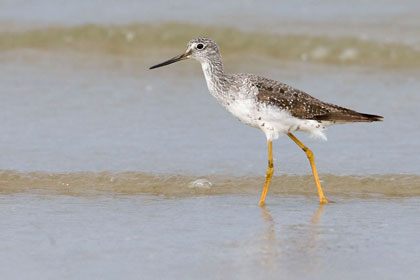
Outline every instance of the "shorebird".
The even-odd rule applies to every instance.
[[[272,141],[276,139],[282,134],[286,134],[304,151],[309,160],[317,189],[320,203],[327,205],[328,201],[324,195],[319,179],[312,151],[296,138],[292,133],[296,131],[302,131],[314,136],[325,139],[327,138],[323,132],[328,126],[339,123],[366,122],[382,121],[382,116],[360,113],[356,111],[321,101],[300,90],[294,88],[284,83],[247,73],[235,74],[228,74],[224,72],[220,51],[216,43],[209,38],[199,37],[189,41],[185,52],[166,61],[148,68],[153,69],[174,63],[185,59],[192,58],[200,62],[202,67],[209,91],[216,98],[218,102],[243,123],[261,129],[266,135],[268,146],[268,164],[265,181],[259,203],[260,207],[264,205],[267,193],[274,170],[273,164]]]

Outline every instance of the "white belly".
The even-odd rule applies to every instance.
[[[319,137],[326,140],[326,135],[322,132],[325,128],[325,127],[333,123],[327,122],[320,123],[320,122],[313,120],[304,120],[293,117],[288,111],[281,110],[274,106],[266,105],[258,103],[253,99],[243,99],[239,100],[233,101],[228,104],[223,104],[230,113],[231,113],[242,122],[251,126],[261,129],[266,135],[268,140],[273,140],[279,137],[283,133],[291,133],[295,131],[303,131],[308,133],[315,137]]]
[[[228,92],[227,95],[221,95],[212,79],[211,70],[207,63],[202,63],[203,71],[205,75],[207,84],[210,92],[219,102],[223,106],[231,113],[242,122],[251,126],[261,129],[266,135],[267,139],[272,140],[277,139],[282,133],[291,133],[295,131],[303,131],[315,136],[326,140],[326,137],[322,131],[330,122],[320,122],[312,120],[304,120],[293,117],[288,111],[281,110],[277,107],[260,103],[256,101],[256,97],[258,89],[245,80],[243,82],[243,88],[239,91]]]

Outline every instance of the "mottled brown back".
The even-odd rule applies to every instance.
[[[279,107],[280,109],[289,111],[293,116],[302,119],[307,119],[321,121],[344,122],[365,122],[382,121],[383,117],[382,116],[360,113],[350,109],[345,108],[335,105],[323,102],[315,98],[304,92],[294,88],[286,84],[254,75],[250,75],[249,77],[252,83],[257,87],[258,91],[257,98],[259,102]]]

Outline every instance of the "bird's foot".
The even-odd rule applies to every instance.
[[[324,205],[325,204],[329,204],[329,202],[325,197],[321,197],[323,198],[320,198],[320,204]]]

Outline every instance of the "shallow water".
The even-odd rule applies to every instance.
[[[0,190],[0,274],[2,279],[298,279],[417,279],[419,252],[420,159],[416,151],[420,150],[420,107],[419,1],[376,1],[367,3],[342,1],[290,2],[269,1],[267,6],[249,0],[239,7],[233,2],[210,5],[204,14],[202,1],[184,1],[169,8],[165,1],[144,2],[127,0],[116,6],[109,1],[68,1],[64,3],[45,1],[8,1],[0,10]],[[297,133],[298,137],[314,151],[322,185],[328,199],[335,202],[320,208],[307,157],[285,136],[274,143],[275,173],[264,209],[257,206],[266,168],[266,141],[262,132],[245,126],[225,112],[208,93],[200,67],[197,62],[184,62],[152,71],[148,67],[183,51],[187,40],[196,35],[210,35],[219,42],[228,72],[250,72],[283,81],[323,100],[367,113],[384,115],[384,123],[335,125],[326,131],[329,140],[325,142]],[[155,23],[183,20],[176,25]]]
[[[145,70],[156,58],[144,61],[102,56],[96,58],[78,54],[35,51],[17,51],[1,54],[0,78],[2,102],[0,106],[1,131],[0,140],[3,150],[0,156],[0,170],[64,172],[85,171],[131,171],[194,174],[264,174],[266,166],[266,140],[262,132],[244,125],[232,117],[208,94],[199,64],[191,61],[153,71]],[[297,133],[298,137],[314,151],[320,173],[343,175],[393,174],[398,173],[419,174],[420,159],[413,151],[420,149],[418,124],[415,120],[420,118],[418,89],[420,85],[416,70],[377,70],[296,64],[266,63],[256,60],[260,66],[231,62],[227,66],[229,72],[243,71],[258,73],[281,80],[307,91],[321,99],[364,112],[382,115],[386,118],[383,123],[339,125],[329,128],[326,132],[329,140],[325,142]],[[300,174],[310,172],[306,157],[297,146],[284,136],[274,143],[276,174]]]
[[[66,196],[43,194],[14,194],[0,196],[1,229],[0,236],[1,275],[6,279],[115,279],[124,275],[124,279],[226,279],[287,278],[310,279],[377,279],[417,279],[419,270],[417,265],[420,251],[418,235],[420,222],[418,214],[419,198],[393,199],[353,199],[332,197],[337,203],[319,208],[316,201],[298,196],[275,196],[275,201],[265,208],[256,206],[254,195],[230,195],[168,199],[151,195],[83,196]]]
[[[266,146],[263,134],[238,122],[221,109],[207,92],[198,64],[186,63],[151,73],[143,69],[162,58],[150,58],[143,61],[124,57],[90,56],[69,52],[58,53],[35,50],[18,50],[1,54],[0,78],[2,102],[0,106],[2,152],[0,156],[0,227],[0,274],[6,279],[114,279],[122,276],[126,279],[226,279],[285,278],[312,279],[398,278],[417,279],[419,252],[418,234],[420,222],[418,212],[420,186],[418,148],[418,87],[417,70],[378,70],[315,65],[285,64],[257,60],[260,66],[243,63],[230,59],[229,71],[246,70],[277,78],[309,91],[321,98],[366,112],[385,115],[384,123],[335,126],[327,131],[329,142],[299,136],[314,150],[327,198],[336,202],[319,209],[316,192],[305,155],[284,137],[275,143],[275,173],[265,209],[257,206],[266,163]]]

